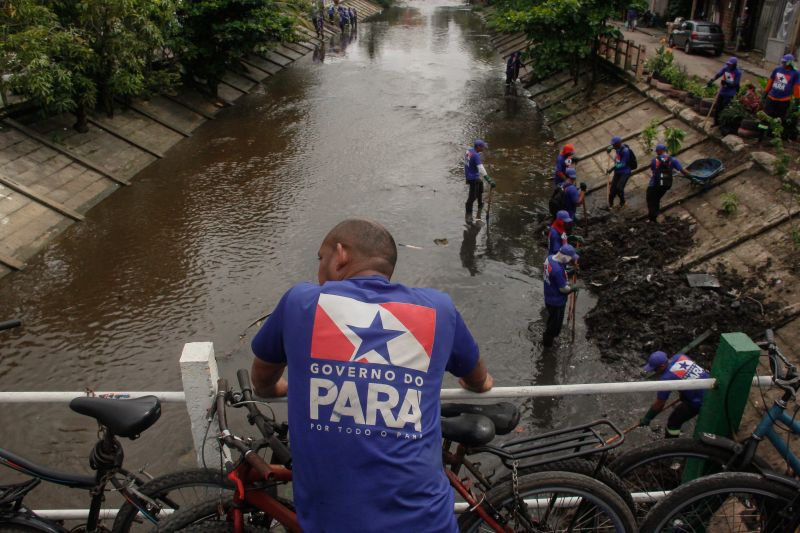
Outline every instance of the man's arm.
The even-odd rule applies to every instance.
[[[664,409],[666,400],[665,399],[657,398],[651,406],[647,413],[645,415],[640,421],[640,425],[644,426],[648,426],[655,417]]]
[[[288,389],[288,383],[282,376],[287,364],[274,364],[255,358],[252,365],[251,373],[254,389],[257,396],[264,397],[282,397],[287,395]]]
[[[685,176],[689,176],[689,173],[684,169],[682,165],[677,159],[673,158],[672,159],[672,164],[673,168],[674,168],[680,172]]]
[[[481,393],[489,391],[493,386],[493,379],[482,359],[479,359],[475,367],[471,372],[459,379],[459,383],[461,387],[472,392]]]

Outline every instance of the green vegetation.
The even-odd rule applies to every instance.
[[[616,18],[627,9],[631,3],[627,0],[541,0],[534,3],[523,0],[500,0],[496,12],[488,23],[498,31],[513,33],[523,31],[533,40],[529,56],[533,59],[534,76],[540,79],[559,71],[571,68],[576,80],[580,61],[591,58],[593,62],[593,73],[601,36],[615,37],[620,33],[615,28],[605,25],[608,20]],[[642,12],[646,6],[640,1],[636,0],[634,4],[642,3]]]
[[[283,13],[272,0],[194,0],[180,3],[177,12],[178,25],[181,29],[174,37],[174,47],[188,75],[203,81],[212,94],[216,94],[218,80],[223,76],[226,69],[238,67],[240,58],[251,51],[267,47],[271,42],[290,40],[293,35],[293,17]]]
[[[185,81],[201,81],[213,94],[226,68],[237,68],[241,55],[292,38],[296,13],[303,13],[303,0],[286,4],[271,0],[0,0],[0,95],[7,106],[7,94],[14,91],[50,114],[74,112],[77,116],[76,130],[86,131],[86,110],[97,105],[109,114],[113,113],[115,99],[125,100],[168,88],[178,83],[182,71]]]
[[[674,62],[674,54],[668,49],[661,45],[656,51],[656,54],[645,62],[645,67],[648,72],[658,78],[666,79],[664,75],[665,70],[672,66]]]
[[[685,131],[679,128],[666,128],[664,135],[664,143],[666,146],[669,153],[674,155],[680,151],[683,141],[686,135]]]
[[[654,148],[660,124],[660,120],[658,118],[654,118],[642,132],[641,139],[642,144],[647,154],[652,153]]]
[[[739,204],[739,200],[736,194],[731,192],[721,194],[722,206],[722,213],[729,216],[735,213],[738,209]]]

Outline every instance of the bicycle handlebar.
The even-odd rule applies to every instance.
[[[1,322],[0,323],[0,331],[12,329],[21,326],[22,324],[21,320],[17,319],[13,319]]]
[[[220,432],[220,438],[225,445],[240,452],[245,460],[262,475],[269,477],[273,475],[272,471],[267,463],[249,446],[230,432],[227,423],[226,402],[229,398],[228,381],[221,378],[218,382],[218,388],[214,410],[217,414]],[[261,413],[253,403],[248,371],[242,369],[237,372],[237,378],[242,388],[242,398],[252,420],[267,441],[268,445],[272,450],[274,462],[289,467],[291,463],[291,455],[287,447],[275,435],[274,425]]]
[[[765,334],[767,341],[767,349],[770,360],[770,364],[773,375],[773,382],[780,388],[792,395],[796,395],[798,388],[800,388],[800,375],[797,371],[797,367],[793,364],[783,355],[775,342],[774,333],[772,329],[767,329]],[[786,368],[785,374],[781,377],[781,366],[781,362]]]

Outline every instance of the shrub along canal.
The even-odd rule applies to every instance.
[[[326,45],[324,63],[310,56],[266,81],[262,94],[247,95],[135,178],[134,186],[121,190],[89,212],[86,223],[73,225],[30,262],[28,269],[0,280],[0,316],[23,318],[26,327],[3,335],[0,390],[179,390],[178,358],[184,342],[213,340],[223,373],[233,378],[236,368],[250,365],[249,340],[258,328],[244,329],[274,306],[285,290],[296,282],[316,279],[318,245],[329,228],[347,216],[367,216],[383,222],[403,245],[395,280],[412,285],[429,286],[450,292],[481,347],[498,386],[635,379],[636,368],[603,364],[596,349],[585,342],[582,320],[573,345],[563,333],[559,348],[543,356],[540,341],[543,322],[541,267],[545,254],[537,214],[546,211],[552,162],[556,152],[536,110],[526,97],[504,97],[504,63],[493,50],[478,17],[465,4],[437,0],[406,2],[359,26],[357,37],[333,37]],[[84,471],[95,428],[91,420],[72,414],[66,405],[4,406],[0,413],[4,446],[63,469]],[[167,405],[162,419],[138,441],[126,445],[128,464],[161,473],[194,461],[184,407]],[[562,427],[608,414],[626,426],[635,397],[574,397],[525,403],[524,425],[528,428]],[[464,225],[463,152],[476,136],[488,140],[487,168],[497,183],[489,228]],[[40,490],[49,508],[80,503],[79,493]],[[580,293],[579,316],[592,304],[590,295]]]

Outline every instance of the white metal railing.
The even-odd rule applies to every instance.
[[[66,403],[77,397],[92,395],[100,397],[125,399],[154,394],[164,403],[185,403],[189,417],[199,465],[204,462],[200,455],[207,428],[206,410],[212,397],[216,392],[216,384],[219,376],[212,342],[198,342],[185,344],[180,360],[183,391],[42,391],[38,392],[20,391],[0,391],[0,403]],[[712,378],[683,381],[653,381],[497,387],[486,393],[475,393],[461,389],[443,389],[440,396],[444,400],[484,400],[598,394],[615,394],[647,392],[713,389],[717,381]],[[75,520],[85,518],[88,514],[88,509],[49,509],[35,512],[43,517],[59,520]],[[205,464],[219,464],[219,451],[215,445],[205,445]],[[647,501],[663,498],[667,493],[634,493],[634,501]],[[755,376],[752,382],[752,386],[763,386],[772,384],[772,376]],[[116,509],[102,509],[102,517],[111,519],[116,515]],[[463,512],[466,504],[456,503],[456,512]],[[286,398],[276,398],[270,402],[285,402]],[[536,506],[536,500],[529,500],[529,505]]]
[[[441,389],[441,400],[478,400],[598,394],[615,394],[645,392],[694,390],[714,389],[716,383],[715,378],[681,381],[616,382],[578,384],[496,387],[485,393],[474,393],[460,388],[454,389]],[[0,391],[0,403],[65,403],[77,397],[86,396],[87,391],[42,392]],[[163,403],[185,403],[187,399],[185,392],[177,391],[104,391],[90,393],[98,397],[119,399],[132,398],[148,395],[156,395]],[[767,386],[772,384],[772,376],[755,376],[752,381],[752,386]],[[271,398],[270,402],[285,403],[287,398]]]

